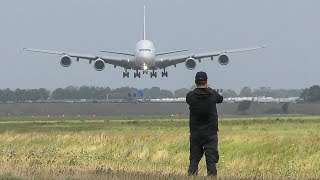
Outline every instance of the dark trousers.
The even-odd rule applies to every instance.
[[[202,135],[196,135],[192,134],[191,136],[190,134],[190,165],[188,171],[188,175],[197,175],[198,173],[198,166],[199,162],[204,154],[205,154],[207,169],[208,176],[217,176],[217,172],[216,165],[219,159],[218,144],[218,135],[212,135],[208,136]]]

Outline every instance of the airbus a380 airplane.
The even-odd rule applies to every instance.
[[[100,71],[104,70],[106,64],[112,64],[115,68],[118,66],[124,68],[123,77],[128,77],[129,79],[129,74],[128,70],[135,70],[134,74],[134,78],[141,78],[141,71],[146,75],[150,70],[150,77],[153,78],[153,77],[157,78],[157,74],[156,70],[162,69],[162,77],[168,77],[168,73],[165,69],[170,66],[175,66],[180,63],[185,63],[186,69],[193,70],[196,66],[196,61],[200,62],[204,58],[211,58],[212,61],[214,57],[218,57],[218,62],[222,65],[227,65],[229,62],[229,58],[228,54],[247,51],[251,51],[261,49],[267,47],[265,46],[257,47],[240,49],[228,50],[217,52],[206,53],[200,54],[194,54],[184,55],[173,57],[165,57],[164,55],[172,54],[187,51],[187,50],[174,51],[162,53],[157,53],[154,44],[150,41],[146,39],[146,20],[145,5],[144,7],[144,18],[143,39],[137,43],[133,54],[126,53],[105,51],[100,51],[103,52],[112,54],[123,55],[123,57],[110,57],[95,55],[87,55],[74,53],[64,52],[49,51],[45,50],[31,49],[25,49],[23,50],[34,52],[45,53],[50,54],[61,55],[62,57],[60,62],[63,67],[69,67],[72,62],[71,58],[75,58],[77,62],[81,59],[89,60],[90,65],[93,61],[95,70]]]

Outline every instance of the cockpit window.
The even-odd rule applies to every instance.
[[[151,52],[151,49],[141,49],[138,51],[142,52],[140,51],[147,51]]]

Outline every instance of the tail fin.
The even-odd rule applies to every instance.
[[[143,40],[146,40],[146,7],[144,4],[144,16],[143,29]]]

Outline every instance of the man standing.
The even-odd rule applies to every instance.
[[[198,165],[204,153],[206,158],[207,172],[209,176],[217,176],[217,172],[216,165],[219,159],[218,146],[218,115],[216,105],[217,103],[221,103],[223,101],[223,97],[216,91],[210,88],[207,82],[207,74],[204,72],[198,72],[195,77],[195,83],[197,87],[192,91],[189,92],[186,97],[186,102],[189,104],[190,114],[189,124],[190,128],[190,165],[188,171],[188,175],[198,175]]]

